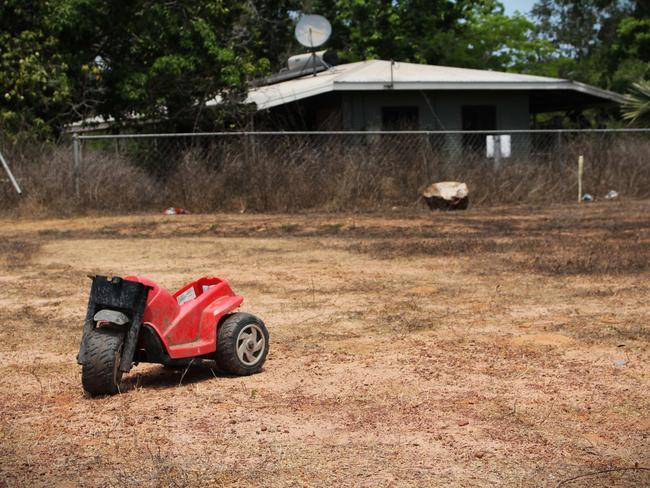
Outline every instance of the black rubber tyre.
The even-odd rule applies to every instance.
[[[241,376],[254,374],[260,371],[267,357],[269,346],[269,336],[267,328],[261,320],[251,314],[239,312],[229,315],[219,324],[217,336],[216,359],[217,365],[226,372]]]
[[[82,366],[82,384],[85,391],[92,396],[105,395],[111,395],[119,392],[119,384],[123,375],[119,369],[120,359],[125,336],[124,330],[104,326],[95,329],[89,334],[86,340],[86,360]]]

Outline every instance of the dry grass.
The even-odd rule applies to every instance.
[[[9,268],[23,267],[28,265],[31,258],[38,248],[37,244],[31,241],[18,239],[6,238],[0,241],[0,264]]]
[[[67,216],[95,211],[125,212],[145,208],[152,208],[158,203],[155,180],[144,172],[123,160],[107,154],[97,154],[86,159],[86,168],[79,181],[80,195],[76,196],[73,166],[68,147],[44,149],[37,160],[18,160],[14,170],[25,194],[21,197],[17,196],[12,187],[3,184],[0,188],[0,199],[6,212],[13,207],[13,213],[21,216],[44,215]]]
[[[521,272],[534,271],[556,276],[567,275],[632,274],[650,271],[649,253],[650,221],[644,215],[632,221],[622,221],[615,217],[605,218],[597,211],[586,218],[583,212],[573,214],[568,210],[556,218],[514,222],[508,219],[492,219],[483,221],[458,215],[444,220],[460,222],[465,226],[465,232],[458,232],[455,228],[450,232],[441,228],[417,226],[415,230],[411,229],[401,230],[389,239],[384,236],[367,236],[373,238],[351,243],[349,250],[369,254],[376,258],[387,259],[430,256],[434,257],[463,256],[491,261],[490,269],[497,268]],[[617,212],[622,208],[615,205],[610,210]]]
[[[159,210],[169,206],[183,207],[195,213],[216,211],[291,212],[307,210],[365,211],[395,207],[414,208],[420,205],[417,190],[433,181],[455,180],[468,182],[471,193],[471,205],[482,207],[509,204],[544,204],[573,201],[576,197],[576,161],[579,154],[585,154],[586,162],[584,189],[599,198],[614,188],[625,198],[646,198],[650,196],[650,142],[644,134],[629,136],[619,134],[606,137],[595,135],[574,138],[559,149],[549,142],[547,153],[530,149],[526,157],[504,161],[498,169],[480,155],[454,153],[417,136],[384,136],[375,140],[358,136],[353,140],[348,136],[285,136],[176,139],[168,138],[127,141],[86,141],[83,146],[83,164],[78,179],[80,192],[77,196],[71,148],[67,146],[13,149],[8,156],[25,190],[24,198],[17,197],[9,184],[0,186],[0,203],[6,215],[67,215],[106,212],[116,214],[127,211]]]
[[[641,273],[650,270],[648,243],[631,241],[622,239],[580,242],[576,242],[575,238],[550,237],[535,239],[500,240],[487,237],[461,237],[450,238],[379,240],[353,244],[350,249],[359,252],[368,253],[377,258],[387,259],[428,256],[437,257],[460,255],[471,257],[491,257],[498,267],[519,271],[537,271],[552,275]]]
[[[650,202],[549,207],[473,210],[460,214],[396,212],[390,216],[375,214],[128,216],[46,220],[4,219],[0,226],[3,253],[23,256],[21,242],[34,246],[21,267],[9,267],[11,259],[0,262],[0,486],[158,487],[162,486],[367,487],[418,486],[624,487],[650,484],[649,362],[650,269],[636,255],[648,259]],[[245,308],[263,318],[271,330],[271,354],[262,374],[241,378],[226,377],[203,362],[178,373],[142,364],[126,377],[122,395],[91,400],[82,395],[75,359],[89,284],[86,273],[144,274],[172,289],[207,272],[223,276],[246,297]],[[573,267],[576,255],[586,259]]]

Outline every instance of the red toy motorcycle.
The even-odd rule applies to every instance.
[[[122,374],[128,372],[134,364],[141,362],[158,363],[169,366],[181,366],[191,358],[214,359],[222,370],[237,375],[249,375],[260,371],[268,354],[269,338],[267,328],[261,320],[250,314],[235,311],[243,301],[243,297],[235,294],[225,280],[215,277],[203,277],[186,285],[172,294],[152,281],[137,276],[119,277],[91,276],[92,283],[81,343],[77,361],[82,367],[82,386],[91,396],[118,393]]]

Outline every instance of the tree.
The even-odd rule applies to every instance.
[[[633,83],[650,77],[650,18],[625,17],[620,23],[617,30],[618,36],[608,53],[608,69],[611,74],[610,81],[611,88],[618,91],[626,91]]]
[[[285,65],[294,45],[294,21],[291,14],[299,9],[299,0],[258,0],[254,2],[248,2],[244,18],[242,23],[248,36],[248,46],[255,58],[268,63],[268,70],[277,71]]]
[[[627,0],[540,0],[533,7],[532,14],[539,23],[541,32],[554,43],[559,52],[569,57],[579,60],[588,58],[601,43],[612,39],[615,34],[615,26],[622,17],[632,12],[633,8],[633,3]]]
[[[557,55],[555,65],[557,69],[556,76],[573,79],[600,86],[611,88],[611,71],[607,67],[611,46],[617,41],[619,25],[624,18],[632,14],[635,8],[635,2],[628,0],[540,0],[533,6],[532,13],[539,26],[539,32],[555,46]]]
[[[252,15],[241,2],[217,0],[198,2],[183,0],[163,2],[117,0],[113,1],[91,0],[59,0],[56,7],[55,24],[69,69],[74,99],[92,113],[115,118],[118,124],[126,121],[135,114],[149,120],[158,121],[177,130],[190,130],[220,123],[203,107],[206,101],[220,95],[230,107],[243,98],[248,77],[268,66],[268,61],[254,58],[250,49],[250,40],[245,23]],[[93,103],[83,104],[90,72],[96,78],[97,90],[101,95]]]
[[[47,0],[40,2],[7,0],[0,5],[0,82],[1,95],[0,120],[4,127],[14,131],[22,127],[52,127],[55,134],[64,123],[98,115],[114,118],[117,125],[127,123],[133,116],[160,123],[170,130],[188,130],[217,127],[228,119],[246,113],[239,104],[243,99],[250,79],[278,65],[282,50],[291,43],[291,21],[289,13],[294,0],[205,0],[201,2],[178,0],[159,2],[148,0]],[[219,96],[223,100],[222,111],[206,110],[204,102]]]
[[[502,4],[497,1],[485,1],[480,3],[476,3],[466,11],[464,19],[464,29],[457,37],[456,41],[449,44],[446,62],[452,65],[486,69],[512,71],[523,73],[544,74],[552,74],[553,55],[555,50],[551,42],[538,36],[537,27],[530,19],[518,13],[511,16],[506,15]]]
[[[327,45],[331,49],[337,51],[344,61],[351,62],[366,59],[375,59],[383,57],[394,57],[397,53],[397,32],[394,24],[398,21],[396,2],[389,0],[356,0],[352,1],[330,0],[316,0],[305,3],[301,9],[302,13],[318,13],[329,19],[332,24],[332,36]]]
[[[0,130],[5,134],[14,134],[26,129],[34,130],[41,136],[52,135],[51,127],[61,123],[61,116],[70,100],[70,87],[66,74],[67,66],[59,51],[58,39],[46,31],[46,20],[50,12],[49,2],[32,2],[26,3],[21,0],[6,0],[0,4]]]
[[[506,16],[502,4],[496,0],[460,0],[453,2],[442,0],[313,0],[304,3],[302,11],[306,13],[319,13],[329,18],[333,26],[333,34],[328,46],[341,52],[344,59],[350,61],[380,58],[420,63],[507,70],[512,69],[525,71],[544,62],[552,53],[551,41],[535,39],[535,24],[521,15]]]
[[[409,61],[430,64],[440,64],[461,65],[461,63],[455,63],[450,53],[463,36],[467,28],[466,21],[475,8],[484,5],[485,1],[472,2],[466,1],[449,2],[444,0],[402,0],[397,3],[397,20],[398,37],[400,41],[400,52],[397,57]]]

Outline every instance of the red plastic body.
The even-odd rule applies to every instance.
[[[243,301],[243,297],[235,294],[225,280],[215,277],[202,277],[184,286],[172,294],[152,281],[139,276],[129,276],[125,279],[137,281],[150,287],[143,319],[143,323],[152,327],[158,335],[170,358],[177,359],[195,357],[215,352],[217,343],[217,328],[221,317],[237,309]],[[178,302],[178,297],[187,292],[196,296],[180,304]]]

